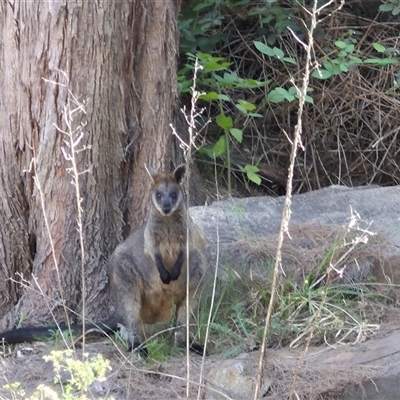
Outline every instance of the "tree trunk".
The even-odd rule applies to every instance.
[[[0,210],[0,330],[10,327],[23,318],[30,324],[51,322],[50,311],[57,319],[65,319],[62,302],[80,315],[82,310],[81,249],[77,223],[78,215],[76,188],[72,183],[69,133],[79,137],[79,127],[86,122],[80,142],[75,146],[81,203],[87,314],[94,319],[103,318],[109,311],[105,266],[108,256],[127,234],[144,220],[147,212],[150,185],[143,168],[145,161],[156,168],[170,168],[171,133],[169,125],[173,120],[176,97],[177,16],[179,9],[179,0],[100,1],[96,2],[67,0],[50,2],[16,0],[0,3],[0,26],[2,41],[0,48],[0,127],[1,159],[0,193],[2,202]],[[67,112],[76,108],[75,98],[84,105],[84,112],[75,112],[70,120]]]

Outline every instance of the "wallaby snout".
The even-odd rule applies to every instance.
[[[162,206],[162,210],[164,215],[167,216],[170,214],[172,208],[170,202],[165,202]]]

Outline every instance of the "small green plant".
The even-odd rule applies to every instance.
[[[51,388],[44,385],[39,385],[33,394],[29,399],[34,400],[44,399],[57,400],[84,400],[88,399],[86,394],[90,386],[96,381],[104,381],[107,373],[111,370],[110,363],[100,354],[90,358],[85,353],[82,360],[75,358],[73,350],[64,350],[62,351],[53,351],[48,355],[43,357],[44,361],[49,361],[53,363],[55,378],[54,383],[60,385],[61,391],[61,395]],[[26,399],[25,391],[21,386],[20,382],[4,384],[3,388],[9,391],[13,399]]]
[[[163,362],[169,359],[174,356],[176,356],[183,353],[184,349],[181,349],[174,346],[171,339],[172,339],[170,334],[166,335],[159,335],[154,339],[150,341],[146,346],[148,353],[148,358],[145,360],[148,362]]]
[[[393,64],[397,64],[399,63],[398,59],[394,57],[394,49],[388,49],[380,43],[373,43],[373,47],[377,53],[391,55],[391,57],[373,57],[362,59],[362,55],[360,51],[356,50],[357,40],[351,36],[349,38],[342,40],[334,41],[335,48],[331,54],[337,57],[328,57],[322,61],[323,68],[319,68],[313,71],[312,76],[318,79],[328,79],[336,75],[349,72],[350,69],[358,66],[367,65],[379,67],[384,67]]]
[[[218,291],[212,312],[210,325],[209,344],[211,344],[211,351],[219,352],[225,357],[233,357],[247,349],[256,347],[257,338],[260,332],[260,322],[262,320],[269,297],[268,289],[265,288],[265,282],[261,280],[253,280],[248,277],[239,277],[228,265],[227,270],[227,276],[223,278],[217,278],[217,285]],[[208,318],[210,310],[211,299],[206,290],[203,294],[203,298],[198,311],[198,320],[200,341],[204,340]]]
[[[58,343],[62,341],[64,342],[70,339],[71,337],[70,331],[66,329],[66,330],[61,331],[57,329],[49,329],[49,331],[51,335],[51,337],[47,339],[49,341]]]
[[[89,359],[87,354],[84,354],[82,360],[75,358],[73,350],[65,350],[63,351],[52,351],[50,355],[43,357],[45,361],[50,361],[53,363],[55,375],[55,382],[61,385],[63,393],[68,396],[77,391],[85,393],[90,385],[96,380],[103,381],[107,372],[111,370],[108,360],[104,359],[100,353],[98,355]],[[65,372],[71,376],[67,380],[67,384],[62,384],[66,380],[62,378],[62,373]]]
[[[10,391],[11,399],[15,400],[25,398],[25,392],[21,387],[21,383],[19,382],[12,382],[14,383],[10,383],[3,385],[3,389]]]
[[[27,317],[25,314],[21,314],[19,317],[17,324],[16,322],[16,327],[17,329],[21,328],[24,322],[26,321]]]

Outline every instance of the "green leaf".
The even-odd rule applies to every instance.
[[[273,48],[270,47],[259,41],[255,41],[253,42],[256,48],[262,53],[272,57],[273,56],[275,55]]]
[[[187,53],[189,57],[190,58],[194,60],[197,58],[201,61],[204,62],[210,61],[219,62],[224,60],[224,58],[222,57],[214,57],[207,53],[199,52],[195,54],[189,53]]]
[[[380,60],[380,65],[386,66],[387,65],[393,64],[397,64],[400,62],[396,59],[390,58],[382,58],[384,59]]]
[[[209,72],[212,71],[218,71],[226,69],[233,63],[226,62],[220,63],[213,60],[211,60],[206,62],[203,65],[204,69]]]
[[[243,131],[239,129],[235,128],[230,128],[229,131],[239,143],[241,143],[243,139]]]
[[[284,52],[280,49],[276,47],[274,47],[273,50],[274,54],[277,58],[282,59],[284,56]]]
[[[264,116],[258,113],[248,113],[248,116],[258,118],[262,117]]]
[[[309,103],[314,104],[313,98],[311,96],[307,95],[305,97],[305,101]]]
[[[396,8],[395,6],[392,12],[392,15],[396,16],[397,15],[400,13],[400,7],[397,6]]]
[[[346,46],[345,50],[348,54],[349,53],[353,52],[355,47],[354,44],[350,44]]]
[[[257,166],[253,166],[253,165],[248,164],[246,165],[245,165],[244,169],[247,175],[247,178],[254,183],[258,185],[262,184],[261,183],[261,179],[259,175],[258,176],[259,169]]]
[[[247,173],[247,176],[249,180],[258,185],[260,185],[262,181],[260,177],[258,176],[260,175],[249,173]]]
[[[230,100],[229,96],[222,94],[218,94],[218,98],[219,100],[230,101]]]
[[[248,112],[244,107],[239,104],[235,104],[236,108],[240,110],[245,116],[246,114],[247,116]]]
[[[293,86],[289,88],[289,93],[293,94],[296,97],[294,98],[300,99],[300,96],[298,92],[296,87],[294,86]],[[304,102],[308,102],[314,105],[313,98],[308,95],[306,95],[304,99],[306,101]],[[307,88],[307,92],[312,91],[312,88]]]
[[[296,60],[292,59],[294,58],[288,57],[284,57],[283,56],[282,61],[288,62],[292,64],[297,64]]]
[[[259,168],[256,166],[250,164],[246,164],[244,168],[244,171],[248,173],[257,173],[259,172]]]
[[[379,10],[385,12],[389,12],[393,10],[394,8],[394,6],[389,4],[382,4],[381,6],[380,4]]]
[[[209,158],[214,159],[214,153],[212,148],[207,146],[204,146],[199,148],[199,152],[202,154],[206,154]]]
[[[384,58],[382,59],[375,58],[371,59],[368,59],[364,60],[364,64],[369,64],[381,66],[385,66],[391,64],[397,64],[398,62],[398,60],[390,58]]]
[[[215,157],[218,157],[226,153],[227,149],[227,144],[226,135],[222,135],[218,140],[213,146],[212,150]]]
[[[253,104],[244,100],[238,100],[238,103],[248,111],[252,111],[256,109],[256,106]]]
[[[280,87],[273,89],[269,94],[268,92],[267,98],[270,102],[275,103],[279,103],[287,99],[290,103],[292,101],[296,98],[295,97],[285,89]]]
[[[318,70],[314,70],[311,75],[312,75],[312,77],[323,80],[326,79],[330,78],[332,75],[332,73],[324,69],[320,69]]]
[[[386,47],[379,43],[373,43],[373,46],[377,52],[382,53],[384,53],[386,49]]]
[[[216,118],[216,122],[218,126],[225,130],[231,129],[233,125],[233,121],[232,118],[221,113],[222,114],[218,114]]]
[[[270,80],[263,82],[252,79],[244,79],[243,82],[247,88],[255,88],[265,86],[267,85],[272,81]]]
[[[270,102],[275,103],[279,103],[284,101],[285,100],[285,96],[281,93],[279,92],[275,89],[273,89],[269,94],[268,92],[267,98]]]
[[[378,64],[378,61],[381,59],[374,58],[372,59],[366,59],[362,62],[365,64]]]
[[[224,73],[224,75],[223,77],[225,81],[229,83],[233,83],[238,81],[238,76],[236,72],[233,72],[229,73]]]
[[[342,41],[335,41],[335,45],[340,49],[345,49],[347,47],[347,43],[346,43]]]
[[[323,64],[324,68],[329,72],[333,74],[336,67],[332,62],[325,60],[324,59]]]
[[[256,48],[262,53],[267,55],[271,57],[276,57],[280,59],[283,59],[285,55],[283,51],[280,48],[276,47],[271,48],[271,47],[259,41],[255,41],[253,42]],[[290,58],[288,58],[284,61],[293,60],[289,62],[295,61]]]
[[[361,58],[350,55],[349,56],[349,64],[354,65],[360,65],[362,64],[362,60]]]
[[[206,2],[207,3],[200,3],[193,8],[193,11],[198,11],[210,6],[211,6],[211,4]]]
[[[209,101],[218,99],[218,93],[214,92],[207,92],[209,93],[204,93],[199,96],[199,98],[200,100],[204,100]]]

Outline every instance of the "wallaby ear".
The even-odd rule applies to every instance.
[[[186,172],[186,166],[185,164],[181,164],[173,171],[172,175],[176,181],[176,182],[180,184]]]
[[[154,169],[150,166],[146,164],[144,164],[145,168],[147,172],[151,178],[153,183],[154,183],[156,179],[159,174],[159,172]]]

